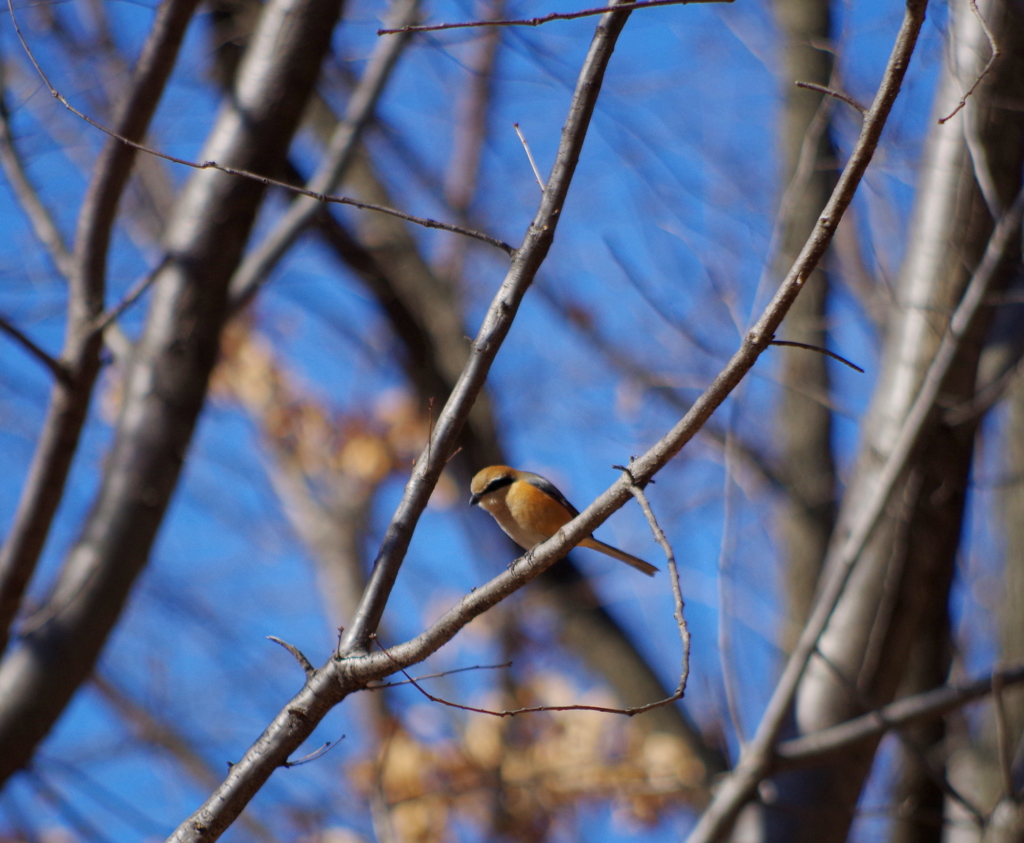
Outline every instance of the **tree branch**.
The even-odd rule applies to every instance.
[[[1024,210],[1024,193],[1023,189],[1013,204],[994,229],[984,256],[964,294],[925,377],[869,499],[865,501],[858,518],[829,566],[832,574],[826,582],[813,612],[774,692],[756,736],[735,770],[726,781],[690,839],[690,843],[715,840],[725,833],[738,811],[750,797],[759,781],[768,774],[772,749],[809,658],[813,653],[861,553],[885,509],[892,492],[919,440],[938,397],[940,387],[956,356],[961,340],[982,304],[986,293],[1007,248],[1020,226]],[[923,3],[919,15],[923,20]]]
[[[147,559],[178,479],[218,355],[227,302],[227,284],[238,263],[259,208],[264,189],[258,183],[206,172],[194,174],[184,188],[164,238],[172,258],[155,282],[157,289],[125,383],[122,409],[95,500],[55,582],[49,599],[0,666],[0,781],[25,764],[83,681],[88,677]],[[341,0],[273,0],[263,5],[259,27],[207,141],[205,152],[256,171],[279,171],[312,90],[341,10]],[[171,0],[162,10],[177,8],[190,14],[195,0]],[[97,201],[96,218],[107,215],[109,203]],[[97,248],[93,255],[98,270],[103,253]],[[112,141],[120,156],[129,153],[120,143]],[[98,337],[90,317],[88,332]]]
[[[118,206],[136,155],[135,149],[113,140],[105,145],[79,215],[69,297],[67,335],[61,361],[68,374],[56,384],[14,519],[0,551],[0,654],[5,649],[11,625],[45,543],[51,523],[60,501],[90,403],[93,384],[99,371],[102,334],[94,329],[95,321],[103,311],[107,251]],[[119,136],[140,139],[144,136],[174,64],[184,34],[199,0],[164,0],[138,62],[132,84],[115,123]],[[14,21],[13,0],[7,4]]]
[[[0,315],[0,331],[7,334],[26,350],[30,354],[50,370],[56,379],[62,383],[67,383],[71,377],[67,368],[60,361],[53,357],[14,324],[4,317]]]
[[[454,446],[454,442],[525,293],[548,249],[615,41],[629,14],[612,10],[599,25],[576,87],[557,158],[539,209],[474,342],[472,356],[438,420],[429,446],[417,461],[402,500],[387,531],[360,606],[339,647],[339,652],[305,684],[230,772],[226,780],[172,836],[174,842],[215,840],[241,811],[277,767],[281,767],[332,707],[365,684],[422,660],[452,638],[463,626],[525,584],[568,552],[628,499],[633,481],[623,476],[553,537],[532,550],[512,568],[466,596],[419,637],[390,649],[387,654],[368,653],[369,640],[379,621],[419,517]],[[676,426],[630,467],[636,485],[643,487],[689,441],[750,369],[770,343],[779,324],[829,244],[871,158],[902,80],[924,16],[924,0],[912,0],[876,99],[864,121],[861,135],[828,203],[801,254],[757,323],[748,331],[739,350]],[[730,820],[742,802],[724,815]],[[758,769],[767,768],[767,752]]]
[[[775,751],[773,769],[781,770],[810,765],[831,754],[844,751],[861,742],[880,737],[888,731],[910,725],[917,722],[942,716],[992,692],[996,682],[1001,681],[1003,688],[1024,683],[1024,664],[966,683],[948,685],[900,699],[876,710],[834,726],[806,735],[779,743]]]
[[[424,25],[410,25],[393,28],[382,28],[377,31],[378,36],[419,32],[428,32],[462,28],[497,27],[523,26],[534,27],[553,21],[564,20],[573,20],[588,16],[594,16],[606,13],[608,7],[597,7],[568,13],[550,13],[546,15],[528,19],[490,20]],[[734,0],[642,0],[638,2],[628,2],[616,4],[618,8],[629,11],[651,7],[700,3],[730,3]]]
[[[364,128],[372,118],[375,108],[394,67],[409,41],[409,36],[379,42],[370,57],[363,75],[349,99],[344,117],[336,127],[326,155],[305,188],[313,195],[331,192],[340,183],[356,152]],[[245,306],[254,296],[272,269],[323,208],[323,204],[307,194],[295,200],[273,229],[255,249],[251,250],[235,273],[231,283],[231,309],[237,310]],[[390,19],[398,24],[418,17],[420,0],[398,0],[390,10]]]
[[[462,375],[441,412],[428,445],[416,463],[401,502],[389,526],[358,609],[339,646],[340,656],[315,674],[232,769],[225,781],[171,837],[175,842],[215,840],[229,826],[276,768],[281,767],[327,712],[353,690],[396,670],[393,657],[376,654],[352,658],[367,653],[371,635],[375,632],[419,518],[444,467],[455,448],[457,438],[530,284],[549,250],[614,45],[630,13],[611,10],[599,23],[577,83],[546,193],[505,278],[487,312]],[[484,588],[488,600],[472,601],[479,613],[527,581],[520,565],[516,574],[506,573]],[[444,626],[430,639],[437,647],[453,636],[459,627]],[[353,663],[376,667],[376,677],[372,670],[352,672]],[[549,565],[556,561],[550,549],[544,560]],[[530,565],[532,576],[539,572],[539,566]]]
[[[425,227],[457,233],[489,244],[511,255],[512,247],[500,240],[484,233],[431,219],[408,214],[392,208],[357,201],[347,197],[308,190],[251,170],[223,164],[214,159],[195,161],[174,156],[145,145],[123,132],[108,128],[72,105],[50,81],[36,59],[22,33],[13,9],[13,0],[6,0],[16,35],[34,67],[50,92],[67,110],[132,151],[140,151],[164,160],[197,170],[212,170],[254,181],[265,187],[272,186],[328,204],[340,204],[390,215]],[[705,0],[709,2],[728,2],[731,0]]]
[[[74,273],[73,259],[55,222],[28,178],[14,141],[10,126],[10,116],[6,101],[2,64],[0,66],[0,165],[19,204],[27,217],[38,240],[43,244],[55,266],[64,278],[69,281]]]

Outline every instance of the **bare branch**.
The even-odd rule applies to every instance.
[[[481,670],[489,670],[506,669],[511,667],[513,663],[511,660],[500,664],[484,665],[477,665],[440,671],[415,677],[404,681],[384,683],[366,686],[366,690],[370,690],[374,691],[409,684],[414,681],[419,682],[428,679],[444,677],[460,673]]]
[[[86,417],[94,382],[99,371],[102,334],[93,327],[103,308],[107,251],[119,202],[135,158],[135,150],[113,141],[105,145],[79,214],[68,310],[68,328],[61,360],[70,376],[56,384],[12,525],[0,550],[0,653],[5,649],[10,627],[44,545],[66,481]],[[140,55],[132,83],[115,123],[120,136],[143,138],[172,69],[186,29],[199,0],[170,0],[160,6],[153,27]],[[14,19],[13,0],[7,4],[19,38],[25,43]]]
[[[173,259],[155,283],[162,289],[151,307],[125,383],[123,408],[93,504],[55,582],[40,618],[0,664],[0,687],[4,688],[0,710],[0,780],[22,767],[90,672],[121,613],[138,573],[143,570],[177,482],[218,355],[221,330],[226,319],[227,285],[251,231],[264,191],[257,182],[198,172],[187,183],[164,238]],[[248,168],[274,171],[281,167],[315,82],[340,13],[341,0],[272,0],[262,5],[259,26],[205,147],[210,157],[221,157]],[[155,34],[163,15],[194,0],[170,0],[160,7]],[[128,147],[111,140],[116,156],[127,155]],[[89,314],[89,335],[98,337],[92,321],[99,308]],[[106,252],[95,248],[97,266]],[[110,202],[97,203],[106,213]]]
[[[331,749],[338,745],[346,736],[343,735],[332,742],[327,742],[316,750],[297,760],[293,761],[286,761],[282,766],[286,768],[291,768],[303,765],[312,761],[316,760],[324,755]]]
[[[1001,260],[1024,216],[1024,192],[1023,188],[1012,207],[994,229],[984,256],[967,288],[925,377],[869,499],[864,504],[845,541],[836,554],[832,576],[824,585],[812,615],[805,627],[773,695],[754,740],[696,828],[689,843],[695,843],[719,839],[761,779],[768,774],[772,747],[788,711],[805,667],[841,595],[856,562],[883,512],[933,409],[942,382],[956,356],[960,341],[983,302]],[[923,2],[914,11],[923,18]],[[914,7],[908,3],[908,18]]]
[[[95,320],[94,330],[99,333],[103,332],[146,292],[170,261],[170,256],[165,256],[159,264],[147,274],[141,278],[115,307],[104,313]]]
[[[863,115],[867,112],[866,108],[850,95],[844,93],[825,86],[809,82],[797,81],[794,84],[798,87],[819,92],[825,94],[848,104]]]
[[[622,715],[631,717],[668,704],[680,699],[683,694],[682,687],[686,679],[671,696],[645,705],[626,708],[618,708],[603,706],[581,704],[533,706],[502,710],[494,710],[470,706],[450,701],[432,694],[422,687],[394,658],[389,651],[377,642],[375,634],[372,638],[378,645],[381,652],[391,660],[397,670],[406,677],[406,681],[430,701],[455,709],[502,718],[518,716],[522,714],[558,711],[584,711]],[[688,648],[686,654],[686,667],[688,673]]]
[[[529,146],[520,128],[518,123],[513,123],[513,127],[524,149],[538,185],[543,193],[546,189],[542,178]]]
[[[657,521],[646,495],[634,479],[631,471],[625,467],[616,465],[612,467],[619,470],[627,476],[630,482],[628,487],[630,492],[639,504],[642,510],[655,539],[665,554],[674,600],[674,615],[680,635],[682,646],[682,661],[680,679],[674,697],[683,698],[688,680],[690,665],[691,638],[684,614],[684,605],[674,551]]]
[[[785,346],[798,348],[813,351],[822,354],[838,361],[858,372],[863,374],[865,370],[843,357],[825,348],[805,343],[788,340],[772,340],[771,345],[776,346]]]
[[[395,209],[358,201],[344,196],[332,195],[295,186],[283,181],[240,168],[223,165],[214,160],[194,161],[173,156],[131,139],[125,134],[108,128],[75,107],[55,88],[38,63],[22,33],[16,19],[13,7],[13,0],[7,0],[10,14],[18,39],[50,93],[68,110],[100,131],[134,151],[140,151],[179,165],[198,170],[213,170],[255,181],[264,186],[273,186],[327,204],[339,204],[386,214],[426,227],[460,234],[489,244],[511,255],[513,251],[512,247],[500,240],[484,233],[427,218],[404,213]],[[731,0],[700,0],[700,2],[731,2]]]
[[[455,445],[459,434],[527,290],[550,247],[614,46],[630,14],[611,9],[598,26],[580,74],[546,193],[505,278],[488,309],[467,364],[439,417],[429,444],[416,463],[401,502],[389,526],[357,612],[339,645],[339,657],[317,672],[272,723],[199,810],[179,827],[171,839],[178,841],[214,840],[234,820],[261,786],[333,706],[354,689],[395,670],[389,659],[378,653],[366,655],[371,634],[375,632],[419,518]],[[527,566],[520,566],[515,574],[507,572],[461,602],[465,624],[473,613],[477,615],[528,580],[521,573]],[[450,639],[462,624],[440,623],[426,643],[412,649],[421,657]],[[554,546],[541,559],[547,565],[554,564]],[[372,669],[352,671],[356,663]],[[542,568],[530,565],[533,576]]]
[[[268,640],[278,644],[289,652],[293,656],[303,669],[306,675],[307,679],[315,672],[315,669],[303,653],[295,646],[275,636],[267,636]]]
[[[418,662],[450,640],[465,625],[557,561],[629,498],[631,484],[644,485],[679,452],[748,372],[771,341],[784,316],[824,252],[867,167],[899,89],[924,16],[924,0],[911,0],[878,94],[864,122],[859,139],[831,197],[799,257],[757,323],[747,333],[739,350],[677,425],[630,467],[634,482],[623,476],[553,537],[537,547],[518,565],[471,592],[421,635],[382,654],[367,652],[371,634],[375,631],[419,517],[453,448],[457,436],[525,293],[550,245],[614,44],[629,15],[612,7],[598,28],[577,84],[553,170],[539,209],[474,342],[471,358],[439,417],[430,445],[417,461],[402,500],[387,531],[358,611],[339,646],[339,654],[318,670],[229,773],[227,779],[171,837],[176,841],[214,840],[232,822],[271,774],[308,735],[328,711],[354,690],[395,670]],[[749,785],[739,791],[744,800],[767,767],[776,724]],[[743,801],[718,814],[723,829]]]
[[[980,12],[977,6],[976,0],[969,0],[969,5],[972,12],[978,20],[987,40],[992,53],[984,67],[978,75],[974,82],[950,114],[938,120],[940,125],[948,121],[966,106],[967,101],[991,70],[1001,53],[991,31]]]
[[[296,199],[271,231],[256,248],[251,251],[235,273],[231,283],[232,309],[237,310],[249,302],[272,269],[324,206],[312,196],[330,192],[340,183],[356,151],[364,128],[373,116],[374,110],[393,69],[409,40],[408,36],[378,43],[357,86],[350,96],[344,117],[337,125],[325,156],[307,185],[308,194]],[[398,0],[390,11],[390,18],[397,22],[417,19],[419,12],[419,0]]]
[[[5,317],[0,316],[0,331],[6,333],[41,363],[48,368],[59,382],[66,383],[70,380],[70,372],[66,366],[43,349],[26,334],[18,328]]]
[[[358,611],[343,639],[339,652],[346,655],[366,651],[370,633],[375,631],[417,521],[443,468],[455,447],[455,441],[517,312],[520,303],[550,247],[614,45],[630,14],[610,11],[597,30],[579,77],[555,162],[538,210],[503,282],[491,304],[473,346],[470,359],[438,418],[430,443],[417,461],[401,503],[390,524]]]
[[[44,246],[58,270],[65,279],[70,281],[74,271],[73,259],[57,226],[48,210],[44,205],[34,187],[29,180],[11,133],[9,111],[7,107],[2,73],[3,67],[0,63],[0,165],[19,204],[31,223],[35,235]]]
[[[377,31],[378,36],[418,32],[427,32],[453,29],[504,26],[522,26],[535,27],[555,20],[572,20],[588,16],[600,15],[607,12],[607,5],[569,13],[550,13],[543,16],[527,19],[476,21],[427,25],[411,25],[394,29],[382,28]],[[626,11],[645,8],[698,3],[730,3],[734,0],[646,0],[646,2],[630,2],[616,4],[616,8]]]
[[[948,685],[903,698],[876,710],[829,728],[779,743],[775,751],[774,769],[785,769],[817,763],[824,757],[847,749],[861,742],[877,738],[890,730],[944,715],[991,693],[998,676],[1004,688],[1024,683],[1024,664],[967,683]]]
[[[709,843],[726,835],[736,816],[768,771],[773,746],[787,715],[800,677],[843,587],[838,577],[833,577],[826,585],[782,675],[755,735],[742,754],[736,769],[724,781],[690,837],[691,843]],[[797,262],[797,267],[803,263],[809,247],[821,238],[822,222],[831,222],[826,243],[838,224],[837,209],[840,216],[852,197],[851,183],[855,187],[878,141],[882,127],[900,88],[927,9],[927,0],[908,0],[904,18],[879,89],[862,125],[860,138],[808,243]],[[781,295],[793,278],[792,270],[776,297]],[[801,278],[806,278],[811,270],[808,266]],[[844,195],[845,201],[837,202]]]

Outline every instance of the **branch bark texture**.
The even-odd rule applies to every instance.
[[[0,781],[25,764],[90,671],[127,598],[134,579],[144,565],[174,489],[206,392],[207,380],[216,359],[221,328],[227,313],[227,284],[239,260],[264,190],[261,184],[210,170],[197,172],[187,184],[167,231],[166,245],[171,257],[155,283],[153,303],[127,381],[115,438],[98,495],[78,540],[71,550],[51,596],[21,640],[0,665],[0,743],[6,748],[0,759]],[[316,77],[340,11],[340,0],[279,0],[265,6],[260,27],[240,69],[233,95],[221,110],[203,155],[262,173],[278,172]],[[103,310],[93,291],[88,300],[90,314]],[[82,260],[91,268],[101,261],[89,252]]]
[[[974,394],[978,359],[991,313],[980,297],[1006,283],[1008,253],[1014,252],[1020,200],[996,227],[973,173],[964,115],[936,127],[927,142],[906,255],[897,288],[897,306],[889,315],[880,379],[865,423],[859,463],[845,495],[837,533],[827,564],[827,575],[836,583],[850,573],[796,691],[794,716],[797,734],[814,733],[891,700],[909,668],[916,640],[941,638],[964,510],[977,418],[952,426],[932,407],[969,401]],[[864,780],[871,768],[876,744],[869,743],[810,771],[776,781],[778,801],[765,808],[765,840],[845,841]],[[955,9],[955,47],[959,66],[942,79],[933,114],[948,114],[984,65],[987,39],[966,1]],[[1020,140],[1015,156],[1003,185],[1020,185]],[[930,653],[932,682],[944,673],[941,647]],[[981,4],[982,14],[990,15],[994,4]],[[1005,207],[1013,201],[1013,194],[1002,198]],[[998,69],[988,84],[997,84]]]
[[[600,23],[579,80],[556,161],[541,206],[475,340],[470,361],[439,418],[430,446],[421,456],[388,531],[355,620],[340,644],[339,655],[317,671],[231,771],[225,783],[171,836],[174,841],[215,840],[278,766],[282,765],[335,703],[368,682],[420,661],[448,641],[473,618],[492,607],[563,556],[630,497],[630,480],[620,479],[556,535],[532,551],[529,559],[469,594],[423,634],[384,653],[367,653],[370,636],[376,627],[415,526],[490,365],[527,288],[548,249],[611,51],[628,15],[612,11]],[[692,438],[770,344],[779,325],[827,246],[866,169],[897,94],[923,20],[925,4],[916,1],[910,5],[887,71],[854,151],[823,214],[782,286],[729,363],[678,424],[630,467],[634,481],[643,486]]]
[[[0,654],[6,647],[10,629],[43,548],[63,492],[89,408],[93,386],[100,368],[101,332],[96,330],[95,321],[103,313],[107,254],[117,209],[138,150],[108,137],[79,214],[69,282],[68,327],[61,362],[68,376],[54,385],[48,410],[14,519],[0,551]],[[162,94],[198,0],[166,0],[160,7],[150,36],[142,52],[130,90],[115,122],[115,131],[123,137],[141,142]]]

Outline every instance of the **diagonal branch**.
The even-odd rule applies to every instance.
[[[390,524],[357,613],[340,644],[339,653],[312,676],[229,773],[227,779],[172,836],[173,842],[216,840],[263,785],[337,703],[366,684],[422,660],[448,642],[462,627],[552,565],[631,497],[630,485],[644,486],[689,441],[757,361],[827,247],[867,167],[899,90],[923,20],[924,0],[912,0],[874,103],[866,116],[859,139],[827,205],[802,252],[758,322],[747,333],[739,350],[676,426],[630,467],[633,480],[623,476],[579,515],[509,570],[467,595],[421,635],[382,654],[367,651],[410,541],[412,532],[436,482],[521,301],[548,250],[614,45],[629,13],[610,11],[598,26],[576,88],[557,157],[538,213],[487,313],[472,349],[472,356],[438,420],[430,444],[417,461],[402,500]],[[747,789],[732,787],[741,797],[732,804],[719,805],[717,832],[725,830],[761,775],[756,776]],[[757,770],[766,769],[775,734],[774,730]]]
[[[559,148],[540,206],[485,317],[472,348],[470,358],[440,415],[430,442],[417,461],[402,500],[388,528],[357,613],[338,647],[341,656],[367,652],[370,633],[375,631],[418,520],[443,469],[452,454],[458,436],[526,292],[550,248],[612,52],[617,39],[628,18],[629,12],[609,12],[599,24],[580,74],[563,131]]]
[[[407,36],[379,42],[370,57],[364,73],[349,100],[344,117],[339,123],[330,142],[327,154],[306,187],[313,194],[329,193],[339,184],[356,153],[363,130],[373,116],[374,110],[394,67],[409,41]],[[270,272],[300,235],[323,209],[323,205],[309,194],[297,198],[272,230],[255,249],[251,251],[235,273],[231,283],[231,306],[233,310],[241,309],[252,299]],[[398,0],[390,11],[390,20],[400,27],[406,21],[415,20],[419,14],[419,0]]]
[[[1024,192],[1023,188],[1013,205],[994,229],[984,256],[964,294],[925,377],[869,499],[865,501],[858,518],[827,567],[833,572],[826,582],[813,612],[775,690],[753,743],[721,790],[691,838],[691,843],[718,839],[769,769],[773,746],[794,697],[801,676],[826,626],[859,557],[884,511],[894,488],[918,442],[932,413],[942,383],[956,357],[962,339],[983,303],[990,283],[997,277],[997,270],[1024,217]]]
[[[135,149],[111,139],[104,148],[78,218],[69,296],[67,335],[61,361],[68,375],[54,386],[50,404],[14,519],[0,551],[0,654],[5,648],[12,623],[43,548],[63,491],[89,407],[93,385],[100,368],[101,333],[95,330],[94,322],[103,311],[107,252],[117,209],[136,155]],[[138,62],[133,82],[115,123],[118,133],[129,138],[143,138],[174,64],[182,39],[199,0],[164,0]]]
[[[52,356],[20,329],[5,317],[0,316],[0,332],[6,333],[36,359],[49,369],[57,380],[66,383],[69,379],[69,372],[63,364]]]
[[[357,611],[339,646],[339,653],[348,656],[365,654],[381,617],[418,520],[443,469],[455,448],[455,443],[524,296],[551,245],[615,43],[630,13],[610,11],[599,23],[578,80],[555,161],[542,202],[485,317],[471,352],[471,357],[439,417],[429,444],[417,461],[402,500],[390,524]],[[396,671],[391,658],[376,654],[359,659],[333,659],[315,674],[232,769],[225,781],[188,820],[182,823],[170,839],[178,842],[215,840],[230,825],[275,770],[282,765],[332,707],[366,681],[361,677],[352,682],[351,661],[378,665],[378,677]],[[513,583],[509,573],[495,580],[510,591],[526,582],[519,567]],[[546,559],[548,566],[555,561],[550,551]],[[541,569],[531,565],[534,575]]]
[[[74,270],[73,259],[57,226],[29,179],[15,144],[10,125],[10,116],[6,101],[3,77],[3,67],[0,63],[0,165],[21,208],[27,217],[37,238],[45,247],[51,259],[65,280],[70,280]]]
[[[500,240],[481,232],[427,218],[415,216],[395,209],[369,203],[360,202],[347,197],[309,190],[244,168],[229,166],[214,159],[195,161],[167,154],[144,144],[125,133],[108,127],[90,117],[69,102],[52,83],[41,67],[24,37],[16,18],[12,0],[7,0],[8,8],[16,35],[36,71],[51,94],[69,111],[132,152],[141,151],[166,161],[197,170],[212,170],[254,181],[263,186],[273,186],[327,204],[339,204],[386,214],[429,228],[456,233],[485,242],[511,255],[512,247]],[[727,0],[714,0],[714,2],[727,2]]]
[[[164,238],[172,259],[155,282],[157,289],[126,378],[122,408],[101,481],[79,537],[68,552],[47,601],[0,664],[0,782],[25,765],[91,671],[127,601],[136,577],[145,566],[178,480],[217,358],[226,313],[228,280],[239,261],[264,196],[263,186],[250,180],[232,179],[211,171],[194,174],[184,188]],[[341,0],[272,0],[263,5],[257,31],[205,145],[206,153],[258,172],[280,170],[329,46],[341,9]],[[187,0],[166,0],[169,9]]]
[[[942,716],[992,692],[998,681],[1004,688],[1024,683],[1024,666],[1016,666],[970,682],[944,686],[909,696],[870,712],[826,729],[782,742],[776,748],[774,770],[789,769],[818,762],[825,756],[846,750],[858,743],[879,737],[890,730],[907,726],[917,722]]]

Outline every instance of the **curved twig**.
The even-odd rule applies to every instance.
[[[439,649],[469,622],[538,575],[589,534],[630,497],[631,480],[623,476],[550,539],[538,546],[519,564],[468,594],[420,636],[390,649],[386,655],[367,651],[416,525],[493,360],[526,291],[549,248],[614,44],[629,15],[613,8],[598,27],[579,78],[555,164],[537,214],[485,318],[465,370],[438,419],[430,446],[418,459],[404,495],[388,529],[360,606],[339,647],[339,655],[325,663],[278,715],[202,807],[178,828],[171,841],[213,841],[233,821],[272,773],[309,734],[334,705],[368,683],[417,662]],[[911,0],[882,83],[850,158],[804,249],[757,323],[747,332],[739,349],[685,416],[657,443],[630,466],[636,485],[643,485],[665,466],[697,432],[745,375],[768,346],[796,296],[826,250],[872,156],[900,86],[924,16],[925,0]],[[724,831],[763,775],[778,725],[773,726],[763,758],[740,780],[729,779],[732,793],[709,820],[713,828]]]
[[[351,198],[307,189],[244,169],[221,164],[214,160],[193,161],[168,154],[131,139],[129,134],[113,130],[103,125],[72,105],[51,82],[37,61],[22,33],[14,12],[13,0],[7,0],[12,23],[19,41],[34,67],[51,94],[69,111],[95,128],[134,151],[140,151],[179,165],[198,170],[212,169],[226,174],[253,180],[265,186],[272,186],[313,199],[323,204],[339,204],[384,213],[421,226],[463,235],[489,244],[511,255],[514,251],[510,245],[485,233],[427,218],[415,216],[395,209],[369,203],[360,202]],[[729,2],[729,0],[713,0],[717,2]]]
[[[402,499],[389,526],[359,606],[340,643],[338,656],[316,672],[230,772],[226,780],[169,839],[180,842],[215,840],[228,827],[278,766],[298,747],[327,712],[352,691],[396,670],[390,658],[377,653],[366,655],[371,634],[375,632],[419,518],[455,446],[459,434],[527,290],[550,248],[614,46],[630,13],[611,10],[602,20],[596,31],[579,77],[555,162],[539,208],[484,319],[465,368],[439,416],[430,443],[416,463]],[[404,667],[443,644],[468,620],[470,611],[477,615],[529,580],[521,573],[528,569],[533,577],[541,569],[535,564],[504,573],[471,595],[456,608],[465,618],[454,625],[442,621],[426,633],[426,643],[403,645]],[[556,560],[550,549],[540,559],[549,566]]]

